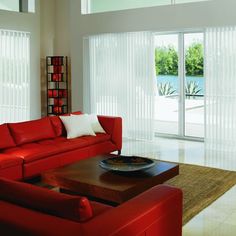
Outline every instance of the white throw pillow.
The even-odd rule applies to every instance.
[[[92,128],[89,120],[87,116],[88,115],[78,115],[74,116],[60,116],[60,118],[64,125],[67,132],[67,139],[70,139],[86,135],[89,135],[96,136]]]
[[[83,115],[87,115],[89,121],[92,128],[95,133],[106,133],[105,131],[99,122],[99,121],[96,114],[85,114]],[[80,115],[70,114],[73,116],[78,116]]]

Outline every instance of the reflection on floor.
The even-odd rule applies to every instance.
[[[163,160],[207,166],[236,171],[236,158],[232,157],[222,158],[219,154],[219,156],[212,154],[206,156],[204,152],[204,142],[197,142],[180,140],[163,138],[156,138],[153,142],[149,142],[128,140],[124,140],[122,154],[127,155],[139,155]],[[234,187],[192,219],[192,220],[183,227],[183,236],[201,236],[199,235],[208,236],[236,236],[236,185]]]

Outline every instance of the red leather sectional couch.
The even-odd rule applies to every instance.
[[[60,236],[181,236],[182,228],[182,192],[178,189],[163,185],[159,185],[152,188],[132,199],[116,207],[112,207],[101,203],[90,201],[83,197],[66,195],[28,184],[0,178],[0,235],[3,236]]]
[[[17,123],[12,123],[0,125],[0,176],[15,180],[27,179],[38,175],[45,170],[66,165],[82,159],[105,153],[109,153],[115,151],[120,151],[122,147],[122,119],[119,117],[98,116],[99,121],[105,130],[107,134],[98,134],[95,136],[85,136],[73,139],[67,139],[64,127],[59,117],[46,117],[41,119]],[[75,112],[72,114],[81,114],[81,112]]]
[[[28,236],[100,236],[181,236],[182,228],[182,194],[181,190],[168,186],[160,185],[152,188],[132,199],[116,207],[109,206],[98,202],[90,201],[84,197],[67,195],[14,180],[22,180],[39,175],[43,171],[61,166],[100,154],[115,151],[120,151],[122,147],[122,120],[118,117],[98,116],[99,120],[107,134],[97,134],[97,136],[86,136],[68,140],[62,123],[58,117],[47,117],[37,120],[11,124],[0,125],[0,177],[5,177],[0,179],[0,235],[7,236],[23,235]],[[79,111],[73,114],[81,114]]]

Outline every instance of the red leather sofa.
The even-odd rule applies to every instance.
[[[182,194],[181,190],[168,186],[160,185],[152,188],[132,199],[116,207],[113,207],[99,203],[90,201],[84,197],[72,196],[52,191],[28,184],[0,178],[0,235],[5,236],[21,235],[30,236],[106,236],[180,236],[182,232]]]
[[[99,154],[108,153],[115,151],[120,151],[122,147],[122,119],[118,117],[98,116],[99,121],[106,132],[106,134],[98,134],[95,136],[85,136],[73,139],[67,139],[65,129],[59,117],[45,117],[41,119],[17,123],[12,123],[0,125],[0,176],[15,180],[20,180],[30,178],[38,175],[45,170],[66,165],[82,159],[91,157]],[[81,112],[75,112],[72,114],[81,114]]]

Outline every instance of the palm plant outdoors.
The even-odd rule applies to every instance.
[[[176,91],[170,83],[171,82],[166,82],[168,83],[160,83],[158,86],[158,92],[160,96],[165,96],[174,94]]]
[[[170,82],[166,82],[168,83],[162,83],[158,84],[158,94],[161,96],[166,96],[174,94],[176,91],[173,87]],[[199,85],[194,81],[188,81],[185,87],[185,92],[186,96],[194,96],[199,94],[201,90],[199,87]]]
[[[201,90],[200,88],[199,90],[199,85],[194,81],[190,81],[189,83],[188,81],[185,87],[185,92],[186,96],[191,96],[198,95]]]

